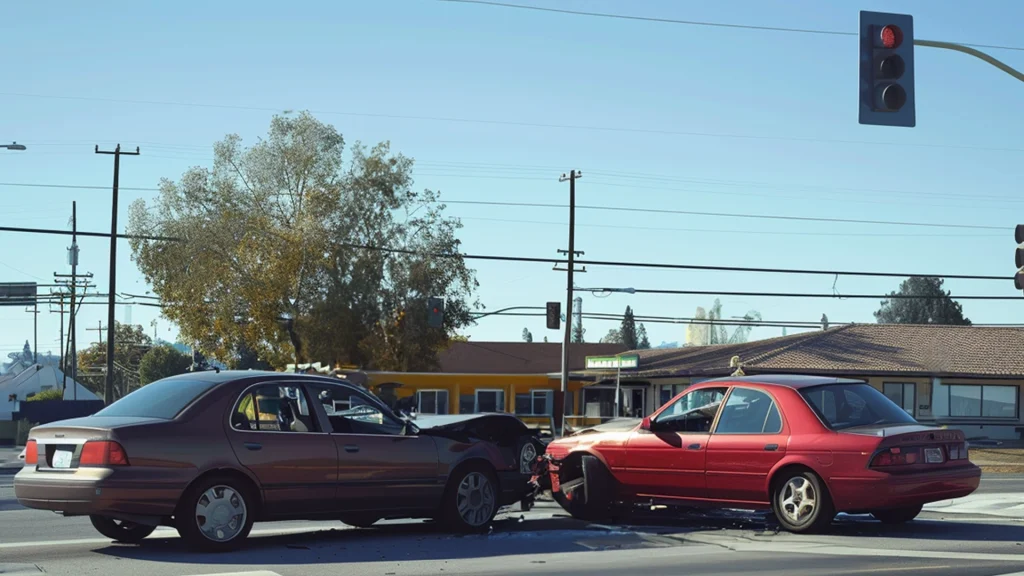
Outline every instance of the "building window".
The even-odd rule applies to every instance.
[[[913,383],[895,383],[887,382],[883,384],[883,394],[906,411],[909,415],[914,415],[914,407],[916,400],[916,385]]]
[[[474,395],[470,394],[462,394],[459,398],[459,414],[470,414],[474,413],[475,401]]]
[[[417,392],[417,409],[419,413],[426,414],[448,414],[448,390],[421,390]]]
[[[1003,385],[938,384],[936,384],[933,389],[933,412],[936,417],[965,418],[985,418],[1014,419],[1018,418],[1019,395],[1017,386]]]
[[[504,390],[498,389],[481,389],[476,391],[475,395],[476,399],[476,403],[474,412],[478,413],[495,412],[505,412],[505,394]]]
[[[678,384],[676,385],[661,385],[659,392],[659,404],[654,408],[657,409],[669,402],[685,389],[689,386],[685,384]]]
[[[516,394],[515,399],[515,413],[518,415],[533,416],[545,416],[553,414],[553,391],[540,389],[536,389],[526,393]]]

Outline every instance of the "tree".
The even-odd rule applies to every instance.
[[[152,341],[140,325],[128,325],[115,322],[114,371],[114,396],[117,398],[126,394],[130,386],[139,384],[139,365],[142,358],[152,345]],[[91,344],[88,348],[78,353],[79,379],[83,386],[102,397],[106,379],[105,375],[107,346],[104,337],[104,341]]]
[[[950,292],[943,290],[943,278],[913,276],[902,282],[899,291],[890,293],[890,298],[882,301],[880,309],[874,313],[878,324],[924,324],[971,325],[970,319],[964,316],[961,304],[950,298]]]
[[[34,359],[34,355],[32,349],[28,340],[26,340],[23,349],[21,356],[23,361],[29,364],[33,363]]]
[[[693,322],[687,327],[686,344],[699,346],[708,345],[741,343],[746,342],[753,327],[748,325],[737,326],[731,335],[727,327],[721,324],[722,318],[722,306],[719,299],[716,299],[711,309],[706,311],[703,307],[698,307],[693,318],[698,322]],[[746,322],[761,321],[760,312],[752,310],[743,317]]]
[[[640,322],[637,332],[637,336],[638,340],[637,344],[636,349],[650,349],[651,345],[644,325]]]
[[[243,341],[237,345],[233,355],[228,363],[229,367],[234,370],[271,370],[272,366],[267,362],[259,357],[257,353],[246,345]]]
[[[615,328],[609,330],[607,334],[598,341],[601,343],[623,343],[622,333],[620,329],[613,329]]]
[[[630,306],[627,305],[624,314],[619,332],[621,340],[628,350],[633,350],[638,348],[638,338],[636,325],[633,312]]]
[[[584,339],[586,330],[582,325],[582,315],[573,315],[573,324],[571,336],[571,343],[585,343]]]
[[[131,205],[129,232],[176,237],[180,242],[132,239],[132,256],[162,302],[164,316],[177,324],[183,336],[217,359],[227,359],[242,345],[277,368],[296,361],[353,364],[384,370],[429,370],[437,366],[437,356],[459,329],[471,324],[470,312],[480,305],[471,299],[478,285],[474,274],[459,255],[458,220],[446,217],[437,192],[413,190],[412,159],[391,152],[387,141],[368,149],[357,142],[347,163],[343,160],[344,138],[333,126],[321,122],[308,113],[274,116],[267,138],[246,149],[235,134],[215,144],[213,167],[188,169],[178,181],[162,180],[158,199],[152,207],[140,200]],[[427,326],[427,298],[445,298],[443,328]]]
[[[522,334],[522,338],[524,342],[531,343],[533,342],[533,338],[532,334],[528,329],[524,327]]]
[[[139,364],[139,382],[143,385],[168,377],[181,374],[187,372],[192,363],[192,358],[167,345],[160,345],[149,349],[142,357]]]

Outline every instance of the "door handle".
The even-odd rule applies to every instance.
[[[764,448],[765,451],[775,451],[779,448],[778,444],[767,444]]]
[[[696,444],[690,444],[688,447],[689,450],[700,450],[702,446],[698,443],[694,443]]]
[[[344,449],[346,450],[344,451],[351,453],[355,453],[359,451],[359,447],[355,445],[345,445]]]
[[[249,442],[247,442],[243,445],[249,450],[256,451],[261,450],[262,446],[261,444],[257,443]]]

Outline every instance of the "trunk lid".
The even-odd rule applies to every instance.
[[[115,430],[122,428],[160,422],[165,420],[143,417],[112,417],[91,416],[54,422],[38,426],[32,429],[29,434],[29,440],[35,442],[36,458],[35,468],[39,471],[51,471],[68,472],[78,469],[84,446],[88,441],[99,441],[116,440]],[[31,444],[25,450],[33,448]]]
[[[873,436],[880,439],[875,452],[871,454],[869,465],[873,468],[895,471],[915,472],[961,466],[968,464],[969,460],[965,436],[962,430],[940,428],[918,424],[888,425],[861,427],[854,430],[843,431],[843,433]]]

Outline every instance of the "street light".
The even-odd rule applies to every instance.
[[[0,148],[5,148],[9,150],[22,151],[26,150],[26,146],[23,145],[16,142],[12,142],[11,144],[0,145]]]
[[[574,286],[574,290],[577,291],[591,292],[595,294],[602,293],[620,293],[635,294],[635,288],[631,287],[623,288],[611,288],[607,287],[585,288]]]

